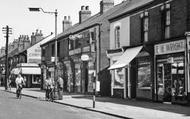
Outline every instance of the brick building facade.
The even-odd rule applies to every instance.
[[[109,49],[109,33],[110,31],[108,18],[114,14],[118,10],[123,6],[125,6],[125,3],[114,6],[114,0],[102,0],[100,3],[100,12],[92,16],[88,6],[81,6],[81,10],[79,12],[79,23],[72,26],[58,35],[57,39],[61,42],[65,42],[64,44],[59,46],[65,48],[65,52],[62,50],[60,50],[60,55],[59,60],[66,69],[61,72],[66,72],[66,76],[62,78],[64,78],[66,84],[65,89],[70,92],[92,93],[93,73],[94,73],[96,80],[97,88],[101,95],[105,95],[110,96],[110,89],[111,85],[110,74],[107,69],[109,65],[109,61],[106,55],[106,50]],[[49,42],[42,45],[42,49],[45,48],[45,52],[50,53],[51,49],[50,44],[54,42],[53,38],[51,43]],[[88,61],[82,61],[81,56],[89,57]],[[85,15],[85,18],[80,16]],[[61,60],[62,54],[64,56]],[[47,62],[45,59],[43,63]],[[48,55],[51,57],[51,54]]]
[[[124,66],[126,71],[127,78],[126,87],[127,92],[123,92],[130,98],[138,98],[164,102],[181,103],[183,104],[188,102],[189,98],[189,85],[189,70],[188,66],[189,62],[189,56],[188,41],[185,34],[189,29],[189,12],[188,0],[184,0],[180,1],[176,0],[168,0],[152,1],[152,0],[142,3],[139,1],[132,0],[129,4],[129,7],[122,10],[114,17],[110,19],[111,24],[126,18],[130,16],[130,40],[130,45],[125,47],[120,47],[125,51],[120,58],[130,50],[134,49],[142,45],[142,49],[138,52],[136,57],[130,59],[130,63]],[[117,61],[116,64],[123,61]],[[113,49],[107,52],[114,51]],[[136,2],[136,5],[133,4]]]

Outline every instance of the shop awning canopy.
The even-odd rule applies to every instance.
[[[110,70],[117,69],[118,68],[122,68],[126,66],[136,57],[143,47],[144,46],[137,46],[139,47],[130,48],[125,51],[118,59],[115,63],[108,68]]]
[[[20,73],[21,74],[26,74],[39,75],[41,74],[41,70],[40,67],[21,67],[19,68],[13,68],[11,72],[11,74],[15,74],[16,75]]]
[[[20,73],[23,74],[27,74],[40,75],[41,74],[41,70],[40,67],[21,67],[20,69]]]
[[[14,68],[11,70],[11,74],[15,74],[16,75],[20,73],[20,68]]]

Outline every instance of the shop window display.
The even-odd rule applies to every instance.
[[[124,96],[124,90],[125,76],[125,68],[121,68],[113,70],[114,74],[113,85],[113,95],[114,97],[123,98]]]
[[[32,83],[35,84],[40,84],[41,81],[40,76],[33,76]]]
[[[185,76],[184,57],[180,56],[170,56],[170,58],[166,58],[158,59],[157,62],[157,91],[158,101],[176,102],[180,101],[182,102],[185,98]]]
[[[120,69],[115,69],[114,74],[115,74],[114,77],[115,75],[114,82],[114,87],[117,88],[124,88],[124,84],[125,76],[124,78],[125,74],[124,76],[125,71],[124,73],[124,68],[118,68]]]
[[[89,78],[88,83],[88,92],[93,92],[93,84],[95,76],[94,62],[90,61],[88,64],[89,69],[88,72],[88,80]]]
[[[81,75],[80,64],[76,64],[75,67],[75,75],[76,81],[75,79],[76,84],[76,88],[77,92],[81,92]]]
[[[138,72],[137,87],[137,97],[146,98],[150,98],[151,100],[151,88],[152,84],[151,77],[150,62],[149,58],[142,58],[144,59],[139,59],[138,62]]]
[[[175,100],[179,100],[185,96],[185,87],[184,89],[185,85],[184,68],[184,63],[180,62],[182,63],[176,63],[173,65],[172,66],[172,71],[173,69],[172,75],[173,79],[172,92],[172,96],[176,97],[175,98]]]

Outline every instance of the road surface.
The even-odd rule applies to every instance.
[[[15,95],[16,94],[9,93],[4,91],[0,91],[0,119],[118,119],[120,118],[110,116],[95,112],[85,110],[67,106],[50,102],[32,98],[28,97],[22,96],[22,99],[17,99]]]

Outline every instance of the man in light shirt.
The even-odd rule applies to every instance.
[[[18,75],[15,81],[16,85],[16,90],[17,98],[21,98],[21,94],[22,88],[24,81],[23,76],[22,78],[21,74],[18,74]]]

